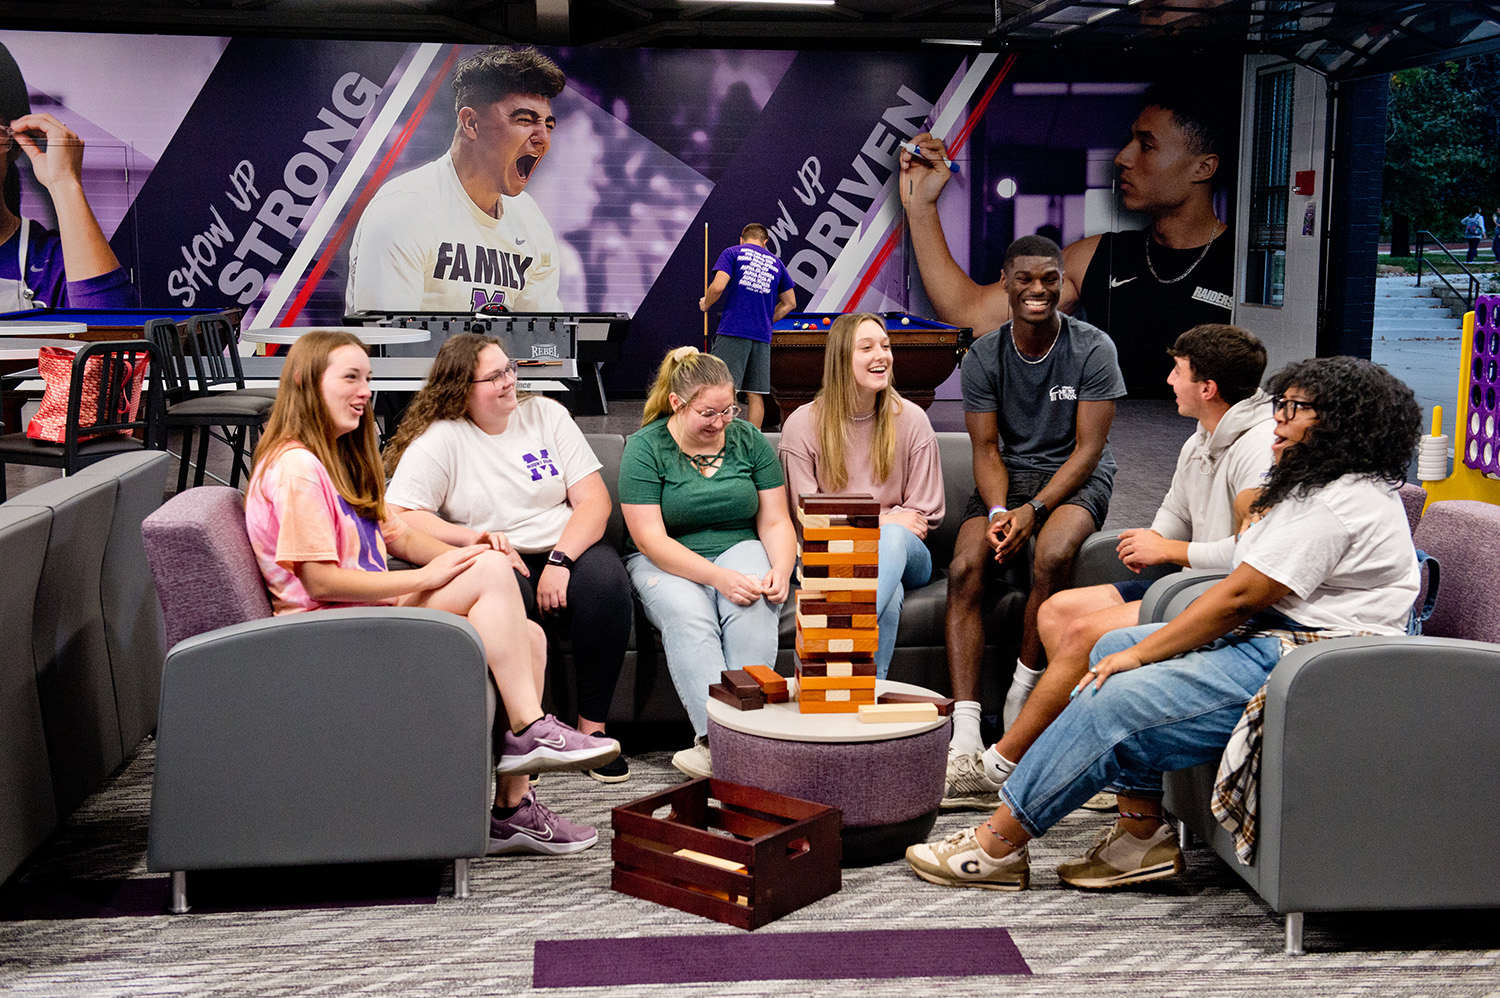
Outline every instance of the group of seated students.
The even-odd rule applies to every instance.
[[[788,419],[777,451],[739,413],[729,369],[715,356],[682,346],[663,359],[638,431],[627,439],[617,486],[628,536],[624,558],[602,538],[611,503],[594,455],[562,405],[517,394],[517,367],[495,339],[467,333],[449,338],[382,459],[376,441],[367,350],[352,334],[309,332],[288,354],[275,409],[257,450],[246,506],[249,535],[278,613],[360,603],[423,606],[464,614],[479,632],[503,709],[496,725],[497,784],[489,852],[573,853],[595,844],[597,833],[542,806],[526,774],[574,768],[608,783],[629,779],[618,743],[603,732],[632,621],[632,594],[661,633],[668,667],[696,737],[672,762],[691,777],[711,774],[706,691],[724,669],[777,661],[778,620],[797,561],[794,497],[807,492],[872,494],[881,502],[877,674],[887,675],[905,590],[928,583],[934,566],[923,538],[946,514],[937,440],[925,413],[894,390],[891,342],[878,315],[845,314],[829,328],[822,392]],[[1007,253],[1004,274],[1012,321],[976,341],[962,364],[963,397],[976,481],[951,562],[946,644],[956,704],[945,807],[994,809],[983,825],[907,851],[914,872],[933,883],[1019,890],[1029,882],[1026,842],[1107,787],[1118,792],[1120,819],[1083,858],[1059,867],[1062,880],[1083,887],[1111,887],[1178,873],[1183,862],[1161,819],[1160,772],[1214,759],[1284,648],[1323,636],[1403,633],[1419,578],[1398,488],[1417,440],[1419,413],[1411,391],[1379,367],[1345,357],[1300,361],[1259,387],[1266,351],[1253,336],[1232,326],[1199,326],[1177,339],[1169,375],[1180,413],[1198,419],[1152,529],[1125,532],[1118,549],[1128,568],[1164,563],[1230,569],[1228,577],[1172,623],[1133,629],[1141,585],[1066,590],[1073,554],[1106,517],[1114,467],[1107,441],[1115,400],[1125,394],[1112,342],[1098,329],[1057,311],[1062,253],[1049,240],[1024,236]],[[978,675],[984,644],[980,599],[1002,564],[1031,556],[1032,582],[1002,741],[986,748],[979,733]],[[578,670],[578,729],[541,711],[548,628],[567,628]],[[387,571],[387,552],[419,567]]]

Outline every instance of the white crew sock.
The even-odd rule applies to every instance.
[[[950,741],[950,749],[971,755],[977,755],[985,749],[980,730],[980,703],[976,701],[957,701],[954,705],[952,712],[953,731]]]
[[[1042,674],[1042,670],[1031,670],[1018,659],[1002,712],[1003,730],[1009,731],[1022,709],[1026,701]]]
[[[999,788],[1013,772],[1018,764],[1007,759],[999,752],[997,744],[986,749],[982,755],[983,766],[986,777]]]

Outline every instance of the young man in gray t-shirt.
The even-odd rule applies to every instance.
[[[993,569],[1027,553],[1027,541],[1035,537],[1031,589],[1025,609],[1020,655],[1012,682],[1032,686],[1044,667],[1044,652],[1036,631],[1036,613],[1045,599],[1066,584],[1074,556],[1085,538],[1104,524],[1116,466],[1106,442],[1117,399],[1127,394],[1113,343],[1100,329],[1057,312],[1063,278],[1060,247],[1042,236],[1017,239],[1007,251],[1002,278],[1013,318],[997,331],[977,339],[961,366],[966,428],[970,436],[976,488],[959,531],[950,568],[946,626],[948,663],[955,705],[944,807],[997,807],[996,788],[984,776],[980,755],[984,748],[979,729],[979,675],[985,641],[980,603],[986,584],[998,578]]]

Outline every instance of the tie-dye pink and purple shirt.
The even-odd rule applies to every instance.
[[[275,614],[309,611],[334,606],[395,604],[396,598],[360,603],[330,603],[312,598],[294,572],[298,562],[334,562],[339,568],[368,571],[387,571],[386,543],[406,531],[401,520],[389,517],[382,524],[359,515],[339,494],[322,462],[301,444],[290,443],[258,469],[246,499],[246,521],[249,538],[272,599]]]

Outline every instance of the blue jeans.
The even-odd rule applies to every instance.
[[[1109,677],[1099,691],[1087,686],[1033,745],[1001,790],[1005,802],[1026,831],[1037,837],[1108,785],[1134,797],[1160,798],[1162,773],[1219,759],[1249,699],[1259,690],[1282,653],[1279,640],[1273,637],[1225,638],[1180,656]],[[1091,654],[1091,663],[1134,645],[1163,623],[1114,630],[1099,640]]]
[[[635,593],[649,619],[661,633],[670,675],[697,735],[706,735],[708,686],[721,680],[721,671],[756,664],[776,665],[780,606],[762,597],[746,607],[736,604],[711,587],[664,572],[640,552],[627,556],[625,563]],[[715,564],[760,579],[772,568],[760,540],[746,540],[735,545],[713,560]]]
[[[906,589],[923,586],[930,581],[932,569],[931,555],[925,543],[910,530],[899,524],[882,524],[879,549],[879,573],[877,581],[876,613],[878,617],[879,634],[878,647],[874,656],[878,678],[886,678],[894,651],[901,610]]]

